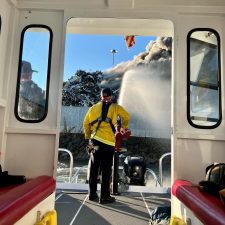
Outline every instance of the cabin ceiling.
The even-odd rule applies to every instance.
[[[150,35],[159,36],[173,36],[173,26],[172,22],[168,20],[154,19],[127,19],[105,18],[71,18],[67,24],[67,33],[71,33],[94,34],[108,34],[113,35],[117,34],[124,35],[130,34],[131,35],[147,35],[152,36]]]
[[[8,0],[20,8],[25,8],[29,7],[36,8],[43,8],[68,9],[72,7],[79,7],[85,9],[101,8],[108,8],[129,9],[144,9],[157,6],[188,6],[192,5],[197,6],[225,6],[225,0],[188,0],[190,1],[184,0]]]

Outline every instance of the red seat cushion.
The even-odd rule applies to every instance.
[[[220,200],[220,199],[212,195],[211,195],[200,189],[198,185],[194,185],[190,182],[185,180],[176,180],[173,185],[172,188],[172,194],[175,196],[191,210],[201,222],[205,225],[225,225],[225,207]]]
[[[12,225],[26,214],[30,210],[39,203],[55,191],[56,183],[52,177],[48,176],[40,176],[36,178],[29,180],[25,183],[7,188],[0,189],[0,225]],[[3,195],[3,190],[5,192]]]

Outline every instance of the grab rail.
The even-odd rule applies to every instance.
[[[159,169],[160,183],[161,188],[163,186],[163,182],[162,167],[162,162],[165,157],[170,156],[171,156],[171,153],[166,153],[162,155],[159,160]]]
[[[70,158],[70,163],[69,178],[69,182],[71,182],[72,176],[73,162],[73,156],[71,152],[67,149],[61,148],[59,148],[58,151],[65,152],[69,154]]]
[[[79,168],[78,169],[74,175],[72,181],[70,182],[74,183],[75,180],[75,183],[78,183],[78,179],[80,171],[83,169],[87,169],[87,166],[83,166]]]
[[[151,173],[156,183],[156,188],[158,185],[161,186],[160,183],[160,182],[157,176],[154,171],[149,168],[146,168],[146,172],[147,172]]]

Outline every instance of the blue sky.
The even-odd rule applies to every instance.
[[[49,32],[25,32],[23,46],[23,50],[22,59],[31,63],[32,69],[37,71],[39,72],[34,72],[32,76],[33,81],[39,85],[42,89],[46,89],[46,83],[47,71],[48,59],[49,51],[48,53],[50,35]]]
[[[145,36],[136,36],[135,39],[136,44],[128,50],[123,36],[115,35],[89,35],[71,34],[67,34],[66,39],[65,57],[64,72],[64,81],[68,80],[79,68],[86,71],[93,72],[97,70],[103,71],[113,66],[113,56],[110,50],[114,49],[118,51],[114,56],[114,66],[119,63],[125,61],[132,60],[134,56],[139,54],[141,52],[145,52],[146,47],[150,40],[155,40],[155,37]]]

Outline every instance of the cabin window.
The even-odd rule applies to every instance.
[[[188,49],[188,83],[187,87],[188,104],[188,110],[187,114],[189,123],[193,126],[197,128],[215,128],[220,124],[221,120],[221,97],[220,74],[220,40],[219,36],[217,32],[211,29],[196,29],[191,31],[188,35],[187,41]]]
[[[20,57],[19,59],[18,74],[17,87],[15,109],[15,115],[17,119],[23,122],[38,122],[42,121],[46,117],[47,113],[49,85],[50,65],[51,52],[52,38],[52,31],[47,26],[41,25],[32,25],[24,28],[21,35]]]

